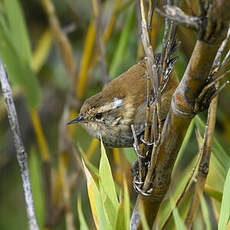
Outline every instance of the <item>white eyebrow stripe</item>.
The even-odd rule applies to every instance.
[[[113,103],[109,103],[107,104],[106,104],[102,106],[101,105],[100,112],[105,112],[109,110],[111,110],[112,106]]]
[[[110,102],[100,107],[100,112],[104,112],[109,111],[109,110],[118,108],[122,105],[123,101],[123,99],[120,99],[115,97],[112,102]]]
[[[112,108],[115,109],[119,107],[120,107],[123,102],[123,100],[115,97],[114,100]]]

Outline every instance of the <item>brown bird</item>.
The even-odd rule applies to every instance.
[[[79,116],[68,122],[68,124],[79,123],[89,132],[89,134],[99,139],[102,138],[105,145],[112,147],[129,147],[133,146],[133,135],[131,129],[131,125],[134,125],[135,132],[138,138],[143,134],[144,130],[146,107],[146,79],[147,75],[146,64],[144,60],[143,60],[133,66],[125,72],[104,86],[102,91],[86,100],[81,108]],[[176,58],[172,58],[168,63],[166,69],[168,80],[162,92],[161,99],[161,107],[160,116],[161,120],[165,119],[170,106],[172,96],[178,84],[177,78],[172,73],[170,74],[173,64]],[[158,54],[154,56],[159,63],[160,56]]]

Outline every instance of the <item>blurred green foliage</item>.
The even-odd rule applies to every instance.
[[[35,75],[32,69],[31,63],[32,59],[31,49],[28,34],[23,15],[22,16],[21,8],[17,0],[6,1],[0,5],[2,9],[0,16],[0,55],[5,65],[10,78],[14,84],[18,84],[23,89],[25,93],[26,99],[30,108],[37,107],[39,106],[40,98],[40,89],[37,77]]]
[[[48,58],[36,74],[32,64],[33,54],[44,32],[50,26],[40,1],[19,0],[5,0],[0,2],[0,56],[6,67],[12,86],[25,146],[29,155],[30,172],[36,212],[40,228],[44,227],[47,215],[45,193],[45,165],[41,156],[28,111],[35,108],[39,113],[46,140],[51,154],[52,178],[55,178],[51,188],[60,186],[64,182],[58,177],[59,163],[59,125],[64,106],[71,84],[61,59],[56,41],[53,42]],[[73,140],[82,147],[81,155],[86,165],[85,169],[88,186],[90,181],[92,188],[87,190],[85,178],[79,162],[71,155],[67,174],[71,176],[74,169],[78,168],[79,177],[71,198],[71,210],[73,210],[74,222],[76,229],[95,229],[95,222],[90,207],[90,200],[87,193],[92,192],[96,199],[95,208],[99,226],[112,226],[116,229],[129,226],[130,206],[134,205],[129,201],[128,190],[129,185],[123,184],[117,190],[116,177],[112,180],[111,169],[113,174],[117,166],[110,149],[106,149],[108,160],[102,146],[102,151],[96,146],[92,159],[88,159],[86,153],[91,143],[92,139],[81,127],[77,127]],[[220,216],[219,229],[223,229],[229,214],[229,178],[230,155],[228,150],[230,146],[230,117],[229,103],[230,93],[228,85],[220,95],[218,110],[216,133],[211,160],[210,171],[207,182],[213,189],[209,190],[201,199],[201,212],[203,216],[201,229],[216,229],[218,224],[215,218],[215,212]],[[2,104],[0,111],[0,204],[0,229],[28,229],[21,181],[15,153],[7,119],[7,114]],[[112,35],[105,47],[106,52],[107,70],[111,78],[115,77],[127,69],[138,60],[138,47],[140,42],[135,4],[124,0],[121,6]],[[202,113],[200,117],[196,117],[188,131],[174,169],[171,189],[160,209],[159,227],[163,225],[169,216],[189,177],[195,161],[198,150],[194,130],[198,128],[203,135],[205,125],[206,113]],[[62,28],[70,39],[77,66],[78,72],[82,55],[85,38],[89,23],[92,18],[91,0],[79,1],[69,0],[67,1],[53,1]],[[176,55],[180,57],[174,66],[179,79],[183,76],[191,54],[187,51],[193,48],[194,40],[193,35],[189,40],[183,36],[182,30],[179,26],[178,39],[182,42]],[[99,91],[103,87],[100,64],[90,68],[88,75],[86,97]],[[192,195],[188,193],[180,206],[173,211],[173,217],[169,221],[166,229],[172,229],[176,226],[182,230],[183,223],[181,219],[185,217]],[[102,1],[102,23],[105,28],[114,4],[114,0]],[[135,155],[132,149],[124,149],[127,160],[125,170],[130,171],[130,163],[135,161]],[[63,201],[62,191],[58,190],[51,198],[55,204],[53,208],[57,209]],[[52,228],[57,229],[67,229],[63,213]],[[163,26],[160,31],[156,33],[158,43],[155,48],[159,51],[161,44]],[[162,23],[162,18],[157,15],[157,23]],[[196,218],[194,226],[201,220]],[[222,197],[222,206],[218,197]],[[191,33],[188,29],[186,33]]]

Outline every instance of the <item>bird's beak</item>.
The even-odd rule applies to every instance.
[[[81,114],[79,114],[79,116],[73,119],[67,123],[67,125],[71,125],[70,124],[79,122],[83,120],[84,118],[85,117]]]

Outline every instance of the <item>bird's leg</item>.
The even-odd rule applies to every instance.
[[[136,191],[138,191],[143,184],[144,182],[145,175],[146,169],[142,169],[142,167],[145,167],[145,164],[144,164],[146,156],[141,154],[140,151],[140,149],[137,137],[133,124],[132,123],[131,128],[133,135],[134,141],[133,146],[138,158],[134,163],[132,167],[133,179],[133,185]]]
[[[153,189],[151,185],[150,185],[148,189],[144,190],[141,187],[138,180],[133,180],[133,186],[136,191],[137,192],[144,196],[150,196]],[[150,152],[151,154],[151,146],[148,151],[148,153],[145,159],[145,161],[143,165],[145,169],[145,171],[146,173],[150,165],[151,156]],[[136,175],[139,171],[139,166],[138,161],[135,161],[132,167],[132,170],[134,177],[138,177]],[[143,184],[144,183],[140,184],[143,185]]]
[[[148,196],[149,194],[150,193],[146,192],[142,189],[141,188],[144,182],[142,180],[140,183],[139,178],[139,163],[137,159],[132,166],[132,173],[134,178],[133,179],[133,186],[136,192],[142,194],[144,196]]]
[[[146,173],[150,164],[151,154],[146,154],[148,155],[143,157],[143,155],[142,155],[138,152],[137,156],[141,156],[141,158],[135,161],[132,166],[131,171],[132,169],[133,179],[133,186],[136,192],[139,193],[144,196],[148,196],[151,195],[151,188],[146,191],[143,190],[142,187],[144,183],[144,179],[146,175]],[[144,169],[142,170],[144,173],[140,179],[140,169],[139,160],[142,160],[142,164],[141,164]],[[147,152],[149,153],[153,151],[150,151],[152,145],[150,145],[148,146],[149,150]],[[139,150],[139,145],[137,144],[138,147],[134,148]],[[143,140],[143,137],[142,138]],[[135,141],[135,138],[134,139]]]
[[[151,194],[152,189],[151,191],[149,190],[146,192],[142,189],[138,187],[134,182],[133,184],[134,188],[136,191],[137,192],[144,196],[150,196]]]
[[[131,168],[132,173],[133,177],[133,184],[136,185],[142,185],[143,183],[144,182],[140,182],[139,177],[139,163],[137,159],[133,164]],[[134,187],[135,189],[135,186]]]
[[[151,146],[155,143],[153,142],[145,141],[143,135],[140,137],[140,141],[146,145],[149,146]]]
[[[131,128],[134,140],[133,146],[136,153],[138,157],[143,158],[145,158],[145,156],[141,154],[140,155],[140,150],[138,141],[135,130],[134,131],[134,127],[132,123]]]
[[[134,163],[132,166],[133,182],[133,186],[136,191],[137,192],[144,196],[150,196],[151,194],[152,188],[150,187],[149,189],[145,190],[142,189],[142,187],[144,183],[145,177],[149,167],[151,158],[152,147],[154,143],[150,143],[145,141],[143,137],[140,137],[140,141],[144,143],[147,147],[148,145],[148,151],[147,149],[148,154],[147,155],[143,155],[140,153],[139,142],[138,144],[138,139],[135,132],[134,127],[135,126],[131,125],[134,141],[133,145],[134,149],[135,150],[138,157],[138,158]],[[141,169],[143,174],[140,173]],[[139,167],[143,167],[142,169]],[[141,165],[140,163],[141,160]]]

